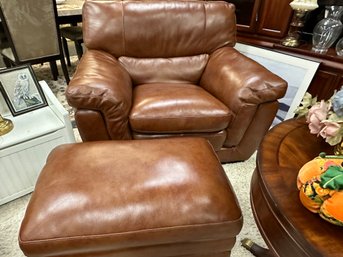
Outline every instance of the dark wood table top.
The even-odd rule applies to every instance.
[[[57,14],[58,12],[57,22],[60,24],[71,24],[75,25],[80,22],[82,22],[82,8],[85,0],[67,0],[61,4],[57,4]]]
[[[251,190],[251,202],[254,215],[258,226],[264,238],[272,253],[276,256],[292,257],[303,256],[318,257],[316,256],[334,257],[343,256],[343,228],[332,224],[320,218],[318,214],[314,214],[307,210],[301,203],[299,199],[299,192],[296,186],[296,180],[299,169],[308,161],[317,156],[320,152],[324,151],[331,154],[334,148],[323,141],[323,139],[314,135],[310,134],[307,125],[303,119],[292,119],[281,123],[269,131],[260,146],[257,157],[257,166],[252,179]]]

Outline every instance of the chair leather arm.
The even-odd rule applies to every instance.
[[[132,102],[132,84],[130,76],[127,72],[112,55],[103,51],[95,50],[87,50],[83,56],[72,79],[67,88],[66,95],[68,104],[78,109],[92,110],[99,111],[103,117],[108,131],[112,139],[127,139],[131,138],[128,121],[128,117]]]
[[[271,72],[258,63],[242,54],[235,49],[230,47],[224,47],[211,54],[209,61],[200,81],[200,85],[228,106],[233,112],[237,113],[247,105],[258,105],[262,103],[274,101],[284,96],[287,88],[287,82]]]
[[[227,137],[224,143],[224,147],[240,146],[243,142],[242,141],[245,137],[250,138],[249,134],[259,137],[253,140],[256,141],[252,146],[253,151],[263,136],[270,126],[276,114],[278,104],[277,99],[283,97],[287,88],[287,82],[271,72],[253,60],[243,55],[233,48],[225,47],[215,51],[211,56],[200,81],[200,85],[209,92],[224,103],[234,114],[232,121],[227,128]],[[254,124],[258,124],[258,129],[252,129],[257,126]],[[264,111],[262,116],[260,111]]]

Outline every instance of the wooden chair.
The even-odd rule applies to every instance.
[[[54,80],[57,80],[58,72],[56,61],[59,60],[67,83],[69,83],[69,76],[66,64],[63,55],[60,33],[56,20],[57,12],[55,0],[0,0],[0,15],[10,47],[3,49],[1,52],[5,65],[8,67],[25,64],[35,64],[49,62],[52,74]]]
[[[79,60],[81,59],[83,52],[82,45],[83,41],[83,37],[82,28],[81,26],[75,25],[76,26],[70,25],[72,26],[68,26],[62,27],[60,29],[60,35],[61,33],[63,47],[64,53],[67,63],[68,66],[71,66],[69,50],[68,48],[67,39],[68,39],[74,42],[77,55]]]

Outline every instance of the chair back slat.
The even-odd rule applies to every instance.
[[[59,41],[55,15],[56,11],[53,0],[0,0],[1,14],[2,21],[4,24],[16,62],[27,62],[34,59],[43,58],[53,56],[60,55]]]

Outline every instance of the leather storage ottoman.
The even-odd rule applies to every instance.
[[[58,146],[51,152],[39,177],[20,228],[19,243],[22,250],[27,256],[64,256],[93,257],[97,256],[134,257],[190,256],[205,257],[228,257],[235,242],[235,238],[242,226],[242,215],[235,195],[218,159],[209,143],[203,138],[175,138],[168,139],[92,142]]]

